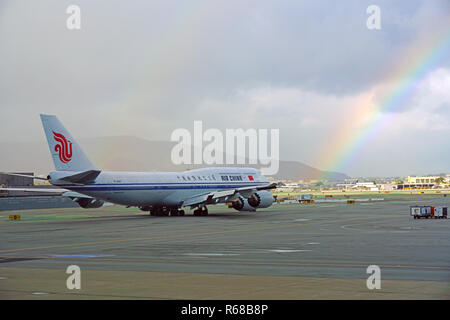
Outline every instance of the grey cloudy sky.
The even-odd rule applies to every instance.
[[[153,140],[169,140],[172,130],[182,127],[192,129],[194,120],[203,120],[204,128],[280,128],[280,158],[286,160],[298,160],[321,169],[339,170],[350,175],[381,176],[450,172],[450,60],[449,41],[450,1],[376,1],[351,0],[335,1],[177,1],[59,0],[49,1],[1,0],[0,5],[0,141],[27,141],[44,139],[38,115],[42,113],[56,114],[76,137],[130,135]],[[408,95],[394,106],[381,112],[389,115],[389,121],[352,152],[347,146],[370,126],[373,113],[387,92],[395,90],[396,82],[415,75],[408,72],[408,64],[433,51],[435,40],[443,43],[444,54],[427,66],[421,76],[416,78]],[[66,7],[76,3],[81,9],[81,30],[70,31],[66,27]],[[368,30],[366,8],[373,3],[381,8],[381,30]]]

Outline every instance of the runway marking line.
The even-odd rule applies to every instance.
[[[9,253],[23,251],[69,247],[78,247],[102,244],[108,244],[128,242],[139,241],[143,241],[165,239],[178,238],[191,237],[204,236],[233,233],[257,231],[271,230],[278,229],[293,228],[318,224],[328,224],[359,220],[368,220],[379,219],[379,217],[369,217],[365,218],[355,218],[325,221],[320,221],[302,224],[293,224],[273,226],[263,227],[259,227],[244,229],[237,229],[221,231],[198,233],[160,236],[139,238],[134,238],[115,240],[96,241],[90,242],[66,244],[43,246],[35,247],[0,250],[0,253]]]
[[[235,261],[202,260],[174,260],[160,259],[162,260],[147,258],[99,258],[94,261],[125,262],[145,262],[168,263],[187,263],[218,264],[258,265],[271,265],[288,266],[311,267],[315,266],[320,267],[358,267],[367,268],[367,264],[343,264],[321,263],[307,263],[285,262],[263,262],[243,260]],[[380,265],[380,268],[416,269],[446,270],[450,270],[450,267],[444,266],[425,266],[403,265]],[[74,260],[70,258],[51,257],[50,260]]]
[[[104,221],[112,220],[117,218],[117,216],[100,216],[78,215],[68,215],[54,216],[48,215],[47,219],[40,216],[34,216],[30,215],[25,217],[20,222],[20,224],[28,223],[37,224],[47,224],[52,223],[69,222],[73,221],[74,222],[85,222],[100,219]],[[10,221],[4,220],[0,222],[1,225],[6,225],[10,224]],[[127,218],[136,217],[143,217],[141,216],[127,216]]]

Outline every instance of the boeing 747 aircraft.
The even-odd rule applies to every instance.
[[[84,208],[99,208],[106,202],[128,206],[135,206],[156,216],[169,215],[176,216],[185,214],[183,207],[191,207],[194,211],[194,215],[208,215],[207,205],[220,203],[231,203],[232,208],[241,211],[254,211],[258,208],[270,207],[275,200],[269,190],[277,186],[271,183],[254,168],[237,168],[225,167],[207,168],[178,172],[120,172],[104,171],[95,167],[75,140],[54,115],[41,115],[42,123],[56,170],[49,173],[48,178],[34,177],[34,178],[47,180],[53,185],[59,187],[62,195],[71,198]],[[31,191],[39,191],[35,189],[25,189]]]

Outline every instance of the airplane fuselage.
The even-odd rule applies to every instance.
[[[270,182],[254,168],[236,168],[224,167],[222,168],[208,168],[198,169],[181,172],[122,172],[102,171],[95,180],[95,182],[81,185],[67,183],[60,179],[67,174],[63,171],[54,171],[50,173],[50,182],[54,185],[60,187],[98,199],[121,205],[142,207],[149,206],[180,206],[183,200],[200,195],[212,192],[246,187],[266,185]]]

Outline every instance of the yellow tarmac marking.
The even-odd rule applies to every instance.
[[[224,234],[245,232],[269,230],[289,228],[293,228],[311,225],[320,224],[328,224],[352,221],[365,220],[370,220],[379,219],[379,217],[371,217],[367,218],[356,218],[344,219],[328,221],[322,221],[314,222],[303,224],[293,224],[283,225],[264,227],[259,227],[244,229],[238,229],[221,231],[198,233],[187,234],[169,235],[157,236],[153,237],[135,238],[116,240],[97,241],[91,242],[78,243],[54,245],[14,249],[0,250],[0,253],[9,253],[14,252],[35,250],[57,248],[86,246],[102,244],[125,243],[123,242],[143,241],[165,239],[178,238],[202,236],[206,236]]]

